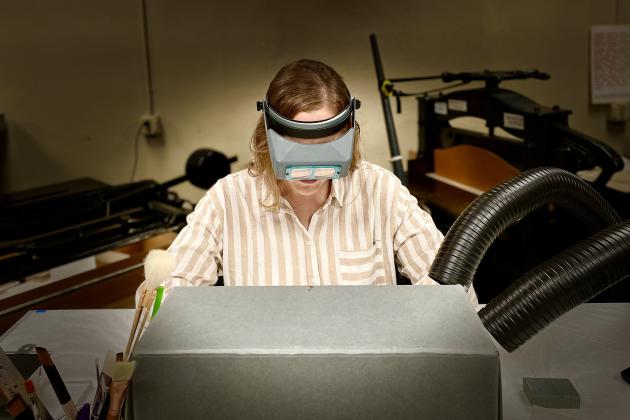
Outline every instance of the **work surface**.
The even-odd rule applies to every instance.
[[[548,420],[555,419],[627,419],[630,412],[630,384],[624,383],[619,372],[630,365],[630,303],[607,303],[603,304],[583,304],[560,318],[511,355],[498,346],[501,360],[504,418],[509,420],[532,419]],[[133,314],[133,310],[76,310],[64,311],[29,312],[0,338],[0,345],[7,352],[17,350],[25,344],[35,344],[49,349],[77,404],[91,401],[95,388],[94,359],[99,358],[102,366],[105,350],[123,351]],[[530,406],[522,390],[522,376],[569,378],[581,395],[581,408],[576,410],[556,410]],[[51,391],[44,375],[37,371],[32,375],[36,386],[45,391]],[[43,398],[55,415],[62,416],[53,396],[49,394]]]

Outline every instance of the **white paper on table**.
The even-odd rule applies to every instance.
[[[126,309],[111,309],[109,310],[42,310],[29,312],[0,337],[0,344],[7,352],[14,352],[28,344],[44,347],[48,350],[78,410],[84,403],[92,403],[97,386],[95,366],[96,359],[102,369],[107,350],[116,352],[124,350],[135,311]],[[65,418],[63,410],[56,397],[44,370],[39,368],[30,377],[42,401],[55,419]],[[0,419],[6,418],[0,412]]]

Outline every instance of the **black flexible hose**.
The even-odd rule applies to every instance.
[[[449,230],[437,254],[430,271],[429,276],[441,284],[460,284],[467,288],[471,285],[476,271],[486,252],[498,236],[508,227],[526,215],[542,206],[552,202],[573,214],[591,232],[596,232],[602,228],[621,221],[620,217],[595,189],[575,175],[557,168],[544,167],[526,171],[488,191],[470,204]]]
[[[630,219],[621,223],[604,229],[553,257],[525,274],[480,311],[479,315],[486,328],[507,351],[512,352],[526,341],[564,313],[595,296],[616,283],[630,276]]]

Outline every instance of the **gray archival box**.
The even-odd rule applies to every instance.
[[[340,286],[334,287],[223,287],[174,289],[141,339],[134,354],[137,365],[133,380],[131,397],[134,419],[362,419],[500,419],[501,411],[499,354],[460,286]]]

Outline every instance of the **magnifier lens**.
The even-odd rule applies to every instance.
[[[290,177],[293,179],[307,179],[311,177],[311,169],[309,168],[293,168],[290,173]]]
[[[335,174],[336,170],[333,168],[316,168],[315,170],[314,177],[317,178],[333,178]]]

